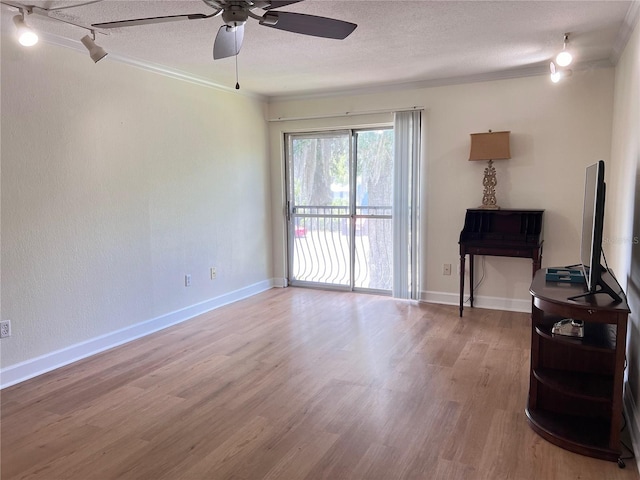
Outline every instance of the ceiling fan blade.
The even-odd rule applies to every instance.
[[[358,25],[349,22],[323,17],[297,13],[285,12],[269,12],[259,24],[281,30],[302,34],[320,37],[338,39],[343,39],[350,35]]]
[[[274,9],[293,4],[300,2],[304,0],[289,0],[291,1],[284,0],[280,1],[274,0],[272,0],[268,2],[267,3],[271,4],[263,9],[268,10]]]
[[[170,16],[154,17],[135,19],[117,21],[91,24],[92,27],[108,29],[109,28],[116,28],[151,24],[187,20],[193,20],[210,18],[216,15],[217,13],[211,15],[199,14],[176,15]]]
[[[214,43],[213,56],[214,60],[234,56],[239,53],[243,42],[244,32],[244,25],[233,27],[225,25],[220,27]]]

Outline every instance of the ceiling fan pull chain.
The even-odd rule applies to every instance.
[[[234,34],[235,48],[236,53],[235,58],[236,79],[236,84],[235,89],[238,90],[240,89],[239,81],[238,80],[238,54],[239,54],[237,46],[237,28],[236,26]]]

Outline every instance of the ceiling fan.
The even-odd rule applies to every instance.
[[[204,3],[215,10],[212,14],[188,14],[134,19],[92,24],[93,27],[106,29],[185,20],[201,20],[221,15],[224,23],[219,29],[215,39],[213,53],[214,60],[238,55],[241,48],[244,36],[244,25],[249,17],[259,21],[260,25],[285,31],[320,37],[338,39],[344,39],[354,31],[357,25],[349,22],[323,17],[298,13],[273,11],[281,7],[301,2],[302,0],[281,1],[273,0],[260,1],[244,0],[203,0]]]

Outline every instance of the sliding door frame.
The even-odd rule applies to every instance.
[[[362,223],[372,219],[385,219],[393,221],[393,214],[381,215],[357,213],[364,208],[357,205],[357,172],[358,160],[357,137],[359,133],[370,131],[393,130],[393,125],[381,125],[383,126],[356,128],[340,128],[315,131],[284,133],[284,144],[285,200],[286,233],[287,284],[297,286],[391,295],[391,289],[380,289],[356,287],[356,243],[358,222]],[[293,204],[293,175],[291,157],[292,141],[296,138],[344,134],[348,134],[349,142],[348,175],[349,194],[348,206],[344,207],[345,213],[329,214],[300,213],[298,205]],[[348,226],[348,270],[349,275],[348,284],[344,285],[294,279],[294,258],[296,237],[297,233],[296,227],[299,218],[314,219],[328,218],[342,222],[346,222]],[[389,275],[393,275],[393,267]]]

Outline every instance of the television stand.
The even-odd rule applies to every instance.
[[[576,453],[616,462],[622,467],[620,433],[622,425],[623,387],[627,324],[629,309],[625,301],[614,303],[609,298],[598,295],[587,295],[578,302],[566,299],[568,294],[581,295],[584,285],[546,281],[545,273],[542,269],[535,274],[530,290],[533,300],[531,340],[530,384],[526,414],[531,428],[549,442]],[[584,321],[584,338],[552,335],[553,324],[567,318]],[[615,281],[606,271],[603,276],[605,282]]]
[[[609,295],[614,302],[619,303],[623,301],[622,297],[606,282],[603,277],[605,273],[609,272],[601,266],[600,272],[604,272],[603,273],[596,285],[595,291],[587,292],[580,294],[568,297],[568,300],[576,300],[580,298],[585,298],[590,296],[604,293]],[[617,285],[615,279],[612,274],[607,275],[612,278]]]

